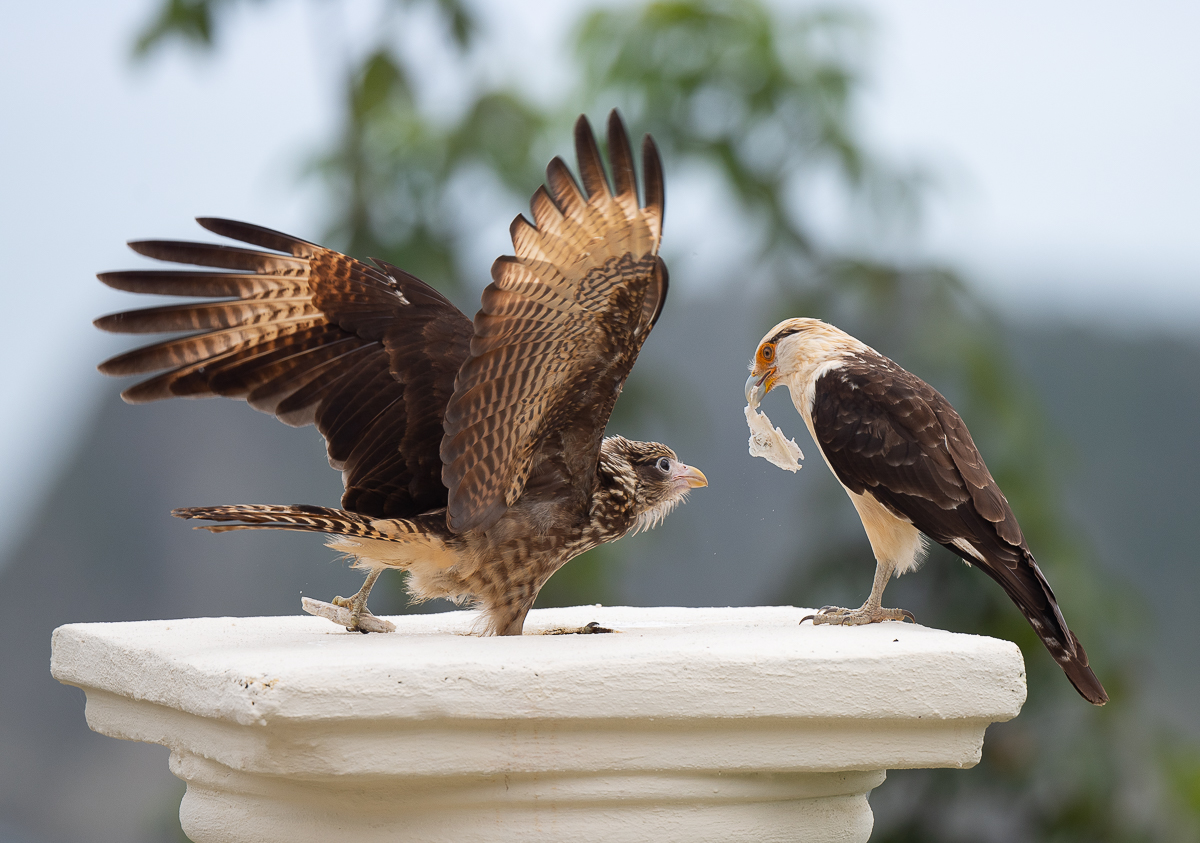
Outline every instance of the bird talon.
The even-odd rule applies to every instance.
[[[915,616],[911,611],[905,610],[901,610],[902,616],[901,622],[906,619],[914,624],[916,624]]]
[[[814,625],[816,624],[816,615],[810,614],[802,617],[799,623],[801,625],[806,621],[813,621]]]

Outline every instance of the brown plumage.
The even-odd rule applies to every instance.
[[[204,218],[201,226],[256,248],[171,241],[142,241],[129,244],[143,256],[220,271],[143,270],[100,274],[104,284],[131,292],[219,298],[119,313],[96,320],[98,328],[123,333],[196,332],[115,356],[99,366],[106,375],[160,373],[123,391],[126,402],[140,403],[178,396],[237,397],[293,426],[314,423],[325,438],[329,461],[346,483],[340,509],[305,506],[226,506],[176,510],[176,516],[220,522],[206,530],[283,529],[323,532],[371,574],[348,605],[356,626],[376,577],[388,566],[405,569],[415,599],[443,598],[480,604],[491,632],[517,635],[541,585],[566,561],[592,547],[654,524],[705,479],[702,473],[681,463],[667,446],[602,436],[613,404],[666,300],[667,272],[658,252],[664,203],[661,163],[649,135],[642,144],[646,200],[640,205],[629,138],[615,110],[609,117],[608,142],[614,189],[610,188],[592,129],[582,116],[574,129],[582,188],[557,157],[532,200],[533,224],[519,215],[510,227],[516,256],[498,258],[473,323],[436,290],[386,262],[365,263],[296,238],[245,223]]]
[[[846,333],[815,319],[788,319],[774,327],[759,344],[746,385],[746,397],[753,407],[776,385],[785,385],[827,464],[848,493],[859,514],[878,562],[874,584],[866,603],[855,611],[828,606],[813,618],[814,623],[859,624],[912,617],[907,611],[881,608],[882,592],[891,576],[917,567],[924,552],[922,533],[980,569],[997,582],[1019,608],[1079,693],[1093,704],[1103,704],[1109,698],[1088,663],[1086,652],[1067,626],[1052,591],[1028,547],[1011,508],[989,472],[962,419],[934,388]]]

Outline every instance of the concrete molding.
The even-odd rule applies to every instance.
[[[469,636],[479,617],[470,612],[394,617],[397,633],[363,636],[314,617],[216,618],[61,626],[53,635],[52,674],[86,691],[88,726],[109,736],[164,744],[172,750],[171,771],[189,784],[180,812],[185,832],[198,843],[331,840],[496,841],[867,841],[872,823],[866,796],[890,768],[967,767],[979,762],[985,726],[1017,716],[1026,694],[1020,650],[1009,642],[895,623],[853,628],[799,626],[808,610],[785,607],[722,609],[587,607],[533,611],[520,638]],[[535,632],[593,621],[621,631],[607,635],[539,635]]]

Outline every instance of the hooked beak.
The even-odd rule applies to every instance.
[[[745,383],[745,396],[748,403],[751,407],[756,409],[765,395],[774,387],[777,381],[776,371],[773,366],[760,375],[750,374]]]
[[[672,480],[677,487],[689,489],[694,488],[706,487],[708,483],[707,479],[703,472],[697,468],[680,463],[676,463],[675,471],[672,474]]]

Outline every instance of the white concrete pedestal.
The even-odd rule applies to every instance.
[[[973,766],[979,760],[985,726],[1015,717],[1025,697],[1024,666],[1013,643],[895,623],[853,628],[798,626],[807,610],[791,608],[710,609],[580,607],[532,612],[519,639],[467,636],[478,618],[473,612],[395,617],[398,633],[361,636],[310,616],[65,625],[54,632],[52,672],[59,681],[85,689],[88,726],[113,737],[164,744],[171,749],[171,771],[188,783],[180,811],[184,832],[197,843],[377,841],[499,842],[643,841],[670,842],[867,841],[873,823],[866,796],[893,768]],[[536,635],[536,631],[594,621],[621,631],[611,635]]]

